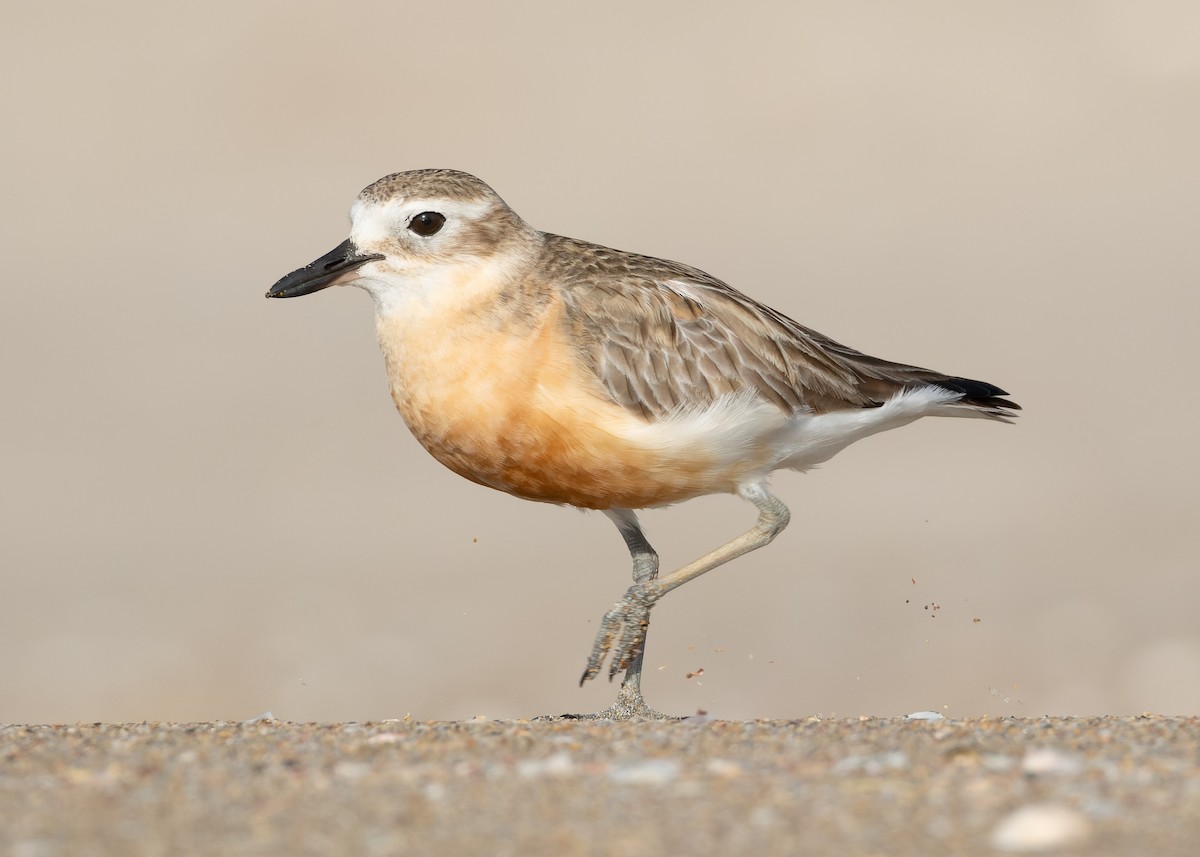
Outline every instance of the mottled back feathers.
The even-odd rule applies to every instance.
[[[539,273],[560,285],[568,333],[585,365],[594,373],[612,400],[652,421],[683,409],[703,408],[726,394],[751,391],[788,413],[803,411],[818,413],[879,406],[902,390],[932,385],[963,394],[961,404],[1002,420],[1020,407],[1001,397],[1007,394],[994,385],[871,357],[803,326],[698,269],[665,260],[631,254],[559,236],[547,235]]]

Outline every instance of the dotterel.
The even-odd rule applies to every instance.
[[[632,555],[634,583],[604,616],[580,683],[592,679],[610,655],[609,677],[626,670],[616,703],[597,717],[662,717],[645,704],[639,683],[650,610],[665,593],[726,562],[769,543],[788,525],[789,511],[768,489],[769,474],[778,469],[808,470],[859,439],[929,416],[966,416],[1008,421],[1019,407],[994,385],[870,357],[803,326],[696,268],[538,231],[523,221],[487,184],[461,171],[432,169],[395,173],[364,188],[352,206],[350,237],[331,252],[276,282],[267,297],[296,297],[336,285],[356,285],[371,294],[393,400],[413,434],[434,457],[466,479],[527,499],[601,510],[615,523]],[[645,537],[634,511],[719,492],[736,493],[757,507],[758,520],[750,530],[670,574],[659,578],[659,558]]]

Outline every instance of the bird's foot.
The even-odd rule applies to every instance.
[[[632,585],[620,600],[603,617],[586,667],[580,680],[580,685],[596,676],[600,671],[606,657],[611,653],[609,676],[610,681],[621,671],[627,668],[644,647],[651,609],[659,596],[652,580]]]
[[[669,720],[677,721],[685,718],[678,716],[667,715],[649,707],[642,696],[640,689],[627,682],[623,684],[616,700],[610,707],[598,712],[587,714],[566,714],[559,716],[546,716],[535,719],[548,721],[561,720],[599,721],[604,720],[620,721]]]

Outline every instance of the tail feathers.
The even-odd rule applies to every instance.
[[[1001,397],[1009,395],[1005,390],[989,383],[970,379],[955,377],[948,377],[935,382],[939,387],[964,394],[961,404],[992,408],[1000,408],[1014,410],[1021,410],[1020,406],[1012,401]]]
[[[943,377],[935,379],[931,379],[931,383],[941,388],[962,394],[962,398],[955,402],[952,407],[965,409],[969,408],[981,415],[1008,422],[1018,415],[1012,412],[1022,410],[1019,404],[1002,397],[1009,395],[1006,391],[990,383],[958,377]]]

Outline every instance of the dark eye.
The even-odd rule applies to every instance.
[[[439,212],[427,211],[415,215],[408,224],[408,229],[419,235],[427,237],[436,234],[444,225],[446,218]]]

